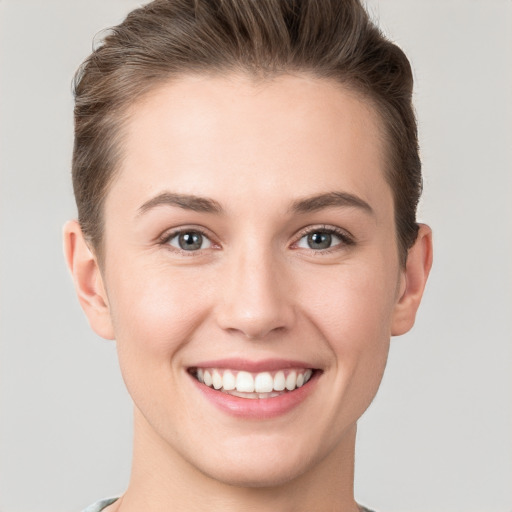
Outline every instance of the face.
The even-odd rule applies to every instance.
[[[160,88],[133,107],[127,127],[121,169],[105,202],[105,258],[102,273],[105,301],[117,344],[121,369],[146,438],[165,447],[167,455],[221,481],[251,485],[286,482],[339,453],[350,431],[377,391],[386,361],[396,310],[406,282],[398,259],[392,193],[384,177],[384,156],[376,113],[356,96],[325,80],[286,75],[258,85],[243,77],[194,77],[184,77]]]

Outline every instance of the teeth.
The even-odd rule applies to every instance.
[[[212,381],[214,389],[219,389],[223,387],[223,379],[222,375],[217,371],[219,370],[214,370],[212,376]]]
[[[297,375],[295,371],[291,371],[286,378],[286,389],[290,391],[295,389],[297,381]]]
[[[243,392],[252,393],[255,389],[254,384],[254,380],[251,374],[247,372],[242,371],[237,374],[236,381],[236,390],[239,392]]]
[[[239,392],[235,390],[236,391],[233,391],[229,392],[230,395],[239,397],[243,398],[254,399],[258,399],[259,397],[260,396],[256,393],[249,393]]]
[[[256,375],[254,387],[256,392],[261,393],[267,393],[273,391],[274,380],[269,372],[263,372],[265,373],[260,373]]]
[[[281,395],[281,393],[276,392],[272,392],[270,393],[259,393],[258,395],[260,399],[271,398],[276,397]]]
[[[210,387],[211,387],[213,382],[212,377],[209,371],[205,370],[207,371],[204,371],[203,380],[204,378],[204,384],[205,384]]]
[[[224,372],[223,379],[223,386],[222,386],[224,390],[229,391],[234,390],[236,387],[236,378],[229,370]]]
[[[274,390],[277,391],[282,391],[285,389],[286,385],[286,379],[283,371],[278,371],[275,376],[274,379]]]
[[[245,371],[225,370],[221,370],[214,368],[205,370],[198,368],[196,372],[196,376],[197,380],[209,387],[226,392],[235,396],[241,396],[245,398],[271,398],[282,394],[287,391],[291,391],[301,387],[309,381],[313,374],[313,370],[309,369],[303,370],[279,370],[273,375],[269,372],[264,372],[253,374]]]

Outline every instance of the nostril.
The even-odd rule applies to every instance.
[[[256,310],[255,308],[251,310],[241,308],[240,305],[221,311],[218,316],[218,322],[220,327],[227,332],[233,335],[240,335],[250,340],[261,340],[271,336],[282,335],[292,327],[294,318],[293,311],[287,311],[287,306],[282,304],[273,309],[266,311],[262,309]]]

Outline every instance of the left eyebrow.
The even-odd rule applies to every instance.
[[[138,214],[140,215],[154,208],[164,205],[182,208],[183,209],[207,213],[214,213],[218,214],[222,213],[222,207],[218,202],[212,199],[194,195],[180,194],[169,192],[164,192],[145,202],[138,210]]]
[[[330,192],[312,196],[293,202],[290,211],[294,213],[299,213],[301,214],[315,212],[330,207],[354,207],[362,210],[371,215],[375,215],[374,211],[368,203],[359,197],[349,193],[343,192]]]

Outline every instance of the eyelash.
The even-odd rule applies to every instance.
[[[170,241],[174,238],[182,234],[187,233],[197,233],[201,235],[210,242],[213,246],[218,245],[213,242],[211,236],[204,230],[198,227],[193,226],[191,227],[186,227],[173,230],[169,232],[165,232],[161,237],[159,237],[158,243],[163,246],[172,251],[187,256],[196,256],[201,254],[202,250],[191,251],[187,251],[170,245]]]
[[[296,245],[306,236],[316,233],[320,233],[334,235],[340,239],[340,243],[328,248],[319,250],[309,249],[313,253],[318,256],[327,255],[338,250],[352,246],[354,246],[356,242],[352,235],[338,227],[326,225],[319,225],[317,226],[310,226],[302,230],[298,235],[292,246]],[[294,248],[297,250],[301,248]]]
[[[320,233],[334,235],[339,238],[341,242],[329,248],[316,250],[308,249],[316,255],[326,255],[343,248],[355,245],[355,241],[352,235],[341,229],[334,226],[322,225],[317,226],[310,226],[300,231],[291,246],[295,250],[301,249],[294,246],[300,242],[306,236],[316,233]],[[197,256],[204,250],[193,250],[187,251],[170,245],[170,241],[181,234],[188,233],[198,233],[209,241],[213,246],[218,245],[213,241],[211,236],[205,230],[198,227],[186,227],[173,230],[165,233],[160,237],[158,241],[160,245],[165,246],[170,250],[177,252],[186,256]]]

